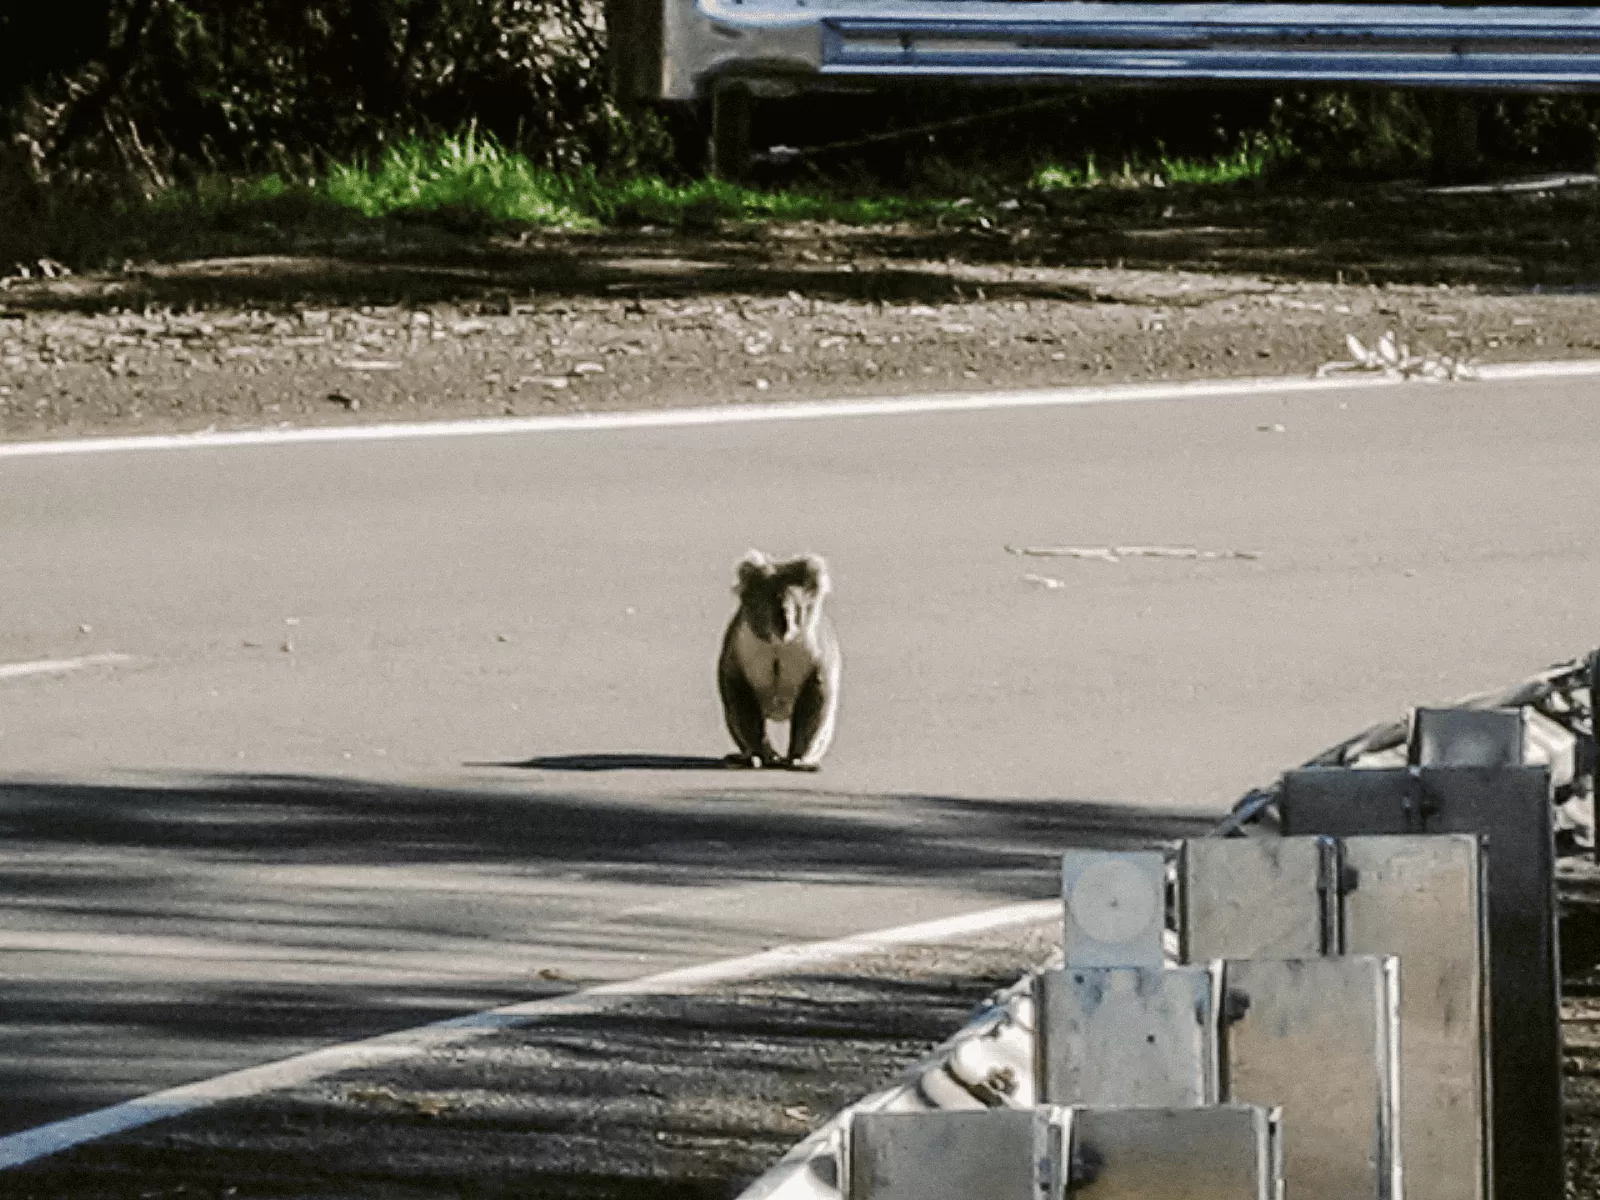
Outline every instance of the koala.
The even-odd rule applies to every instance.
[[[724,634],[718,666],[718,682],[726,724],[739,750],[724,760],[729,766],[785,768],[806,771],[817,771],[834,735],[843,660],[834,629],[822,606],[831,584],[824,559],[813,554],[777,563],[752,550],[739,562],[734,590],[740,603]],[[789,754],[780,757],[767,739],[767,721],[790,722]]]

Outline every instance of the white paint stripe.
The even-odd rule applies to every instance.
[[[596,986],[563,996],[523,1002],[355,1042],[338,1045],[158,1092],[99,1110],[0,1138],[0,1170],[19,1166],[75,1146],[223,1102],[290,1087],[351,1069],[369,1068],[543,1018],[591,1012],[632,997],[691,993],[718,985],[811,969],[906,946],[945,942],[998,929],[1056,920],[1061,912],[1059,899],[1023,903],[831,940],[781,946],[755,954],[663,972],[635,979]]]
[[[1265,393],[1295,393],[1406,386],[1408,381],[1354,373],[1317,379],[1300,377],[1152,383],[744,405],[536,417],[361,425],[54,440],[0,444],[0,459],[137,451],[424,439],[469,436],[602,431],[955,412],[1234,397]],[[1482,380],[1497,382],[1600,376],[1600,359],[1562,362],[1502,364],[1477,369]]]
[[[132,661],[132,656],[119,653],[103,653],[68,659],[44,660],[6,664],[0,664],[0,681],[40,675],[61,674],[94,667],[119,665]]]

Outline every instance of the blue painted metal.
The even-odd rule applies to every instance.
[[[1600,88],[1600,8],[1459,8],[1404,5],[957,3],[855,5],[853,13],[821,16],[821,73],[838,75],[1067,77],[1169,80],[1364,82],[1402,86],[1567,89]]]
[[[797,91],[819,76],[1190,81],[1287,81],[1525,90],[1600,90],[1600,7],[1463,7],[1409,4],[1151,3],[1074,0],[657,0],[664,4],[661,99],[693,99],[719,78],[739,77]]]

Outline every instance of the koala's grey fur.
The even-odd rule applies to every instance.
[[[842,662],[834,627],[822,607],[831,585],[825,560],[813,554],[777,563],[752,550],[739,562],[734,590],[740,604],[726,629],[718,666],[718,681],[727,727],[739,750],[727,758],[729,765],[817,770],[834,736]],[[767,738],[766,721],[790,722],[789,753],[780,757]]]

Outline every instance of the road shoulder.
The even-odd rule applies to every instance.
[[[985,997],[1045,958],[1060,939],[1054,922],[1043,922],[934,946],[910,946],[816,970],[678,996],[631,998],[589,1013],[549,1017],[461,1045],[443,1046],[382,1068],[347,1072],[291,1089],[227,1104],[65,1152],[7,1174],[18,1200],[215,1195],[325,1197],[538,1196],[606,1200],[638,1197],[727,1197],[752,1180],[830,1113],[888,1081],[949,1035]]]

